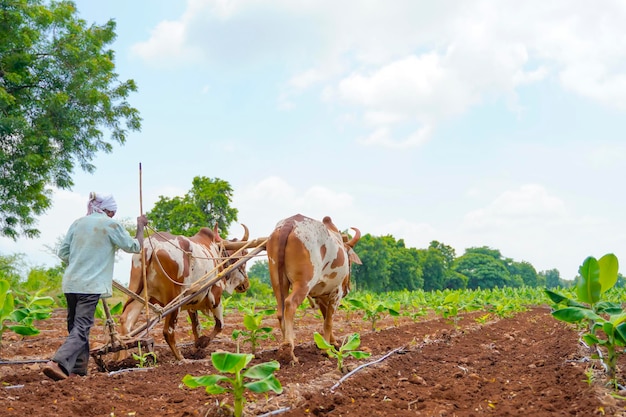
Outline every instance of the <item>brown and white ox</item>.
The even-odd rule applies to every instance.
[[[229,259],[225,266],[218,266],[234,252],[225,249],[216,229],[203,228],[192,237],[179,236],[161,232],[152,235],[144,240],[145,264],[149,303],[165,306],[175,299],[190,286],[201,279],[211,280],[222,270],[238,259]],[[223,306],[221,302],[222,293],[244,292],[250,287],[244,263],[227,274],[214,285],[165,317],[163,331],[163,335],[177,360],[182,361],[183,357],[176,346],[175,329],[180,310],[188,310],[196,348],[205,348],[210,340],[223,330]],[[145,304],[129,296],[120,319],[120,332],[122,336],[127,335],[133,328]],[[129,289],[143,297],[143,276],[141,254],[135,254],[132,261]],[[211,313],[215,320],[214,329],[208,337],[200,337],[201,331],[197,311],[201,311],[205,314]],[[242,240],[248,240],[248,228],[244,225],[245,232]]]
[[[308,297],[313,306],[318,306],[324,318],[323,337],[327,342],[336,344],[332,328],[333,313],[337,310],[342,298],[349,293],[350,285],[350,270],[352,262],[362,264],[353,248],[360,238],[361,232],[354,227],[355,235],[351,240],[344,242],[342,235],[329,217],[324,217],[322,222],[298,214],[278,222],[266,245],[266,251],[268,256],[270,277],[277,304],[277,314],[283,337],[280,355],[281,362],[298,362],[294,352],[294,316],[299,305]],[[286,349],[290,349],[291,357],[286,353]]]

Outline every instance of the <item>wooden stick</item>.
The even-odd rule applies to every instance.
[[[146,319],[148,324],[150,320],[150,315],[147,284],[146,267],[145,253],[143,245],[142,245],[140,254],[141,258],[141,262],[143,282],[143,295],[145,303]],[[142,166],[139,162],[139,183],[140,205],[140,215],[144,214],[143,210],[142,199]],[[145,333],[148,333],[150,329],[148,327]]]

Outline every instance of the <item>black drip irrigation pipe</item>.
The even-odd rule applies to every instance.
[[[22,364],[41,363],[45,363],[49,361],[49,359],[33,359],[31,360],[26,360],[6,361],[0,361],[0,365],[17,365]]]

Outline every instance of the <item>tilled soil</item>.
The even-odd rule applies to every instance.
[[[296,322],[298,364],[283,364],[276,374],[284,389],[283,393],[248,394],[244,415],[319,416],[421,416],[626,416],[626,402],[606,388],[600,365],[589,359],[591,352],[581,345],[575,328],[553,319],[547,307],[538,307],[509,318],[485,320],[485,312],[465,314],[456,325],[432,315],[414,321],[407,317],[386,319],[378,323],[375,331],[355,313],[340,312],[335,319],[335,334],[341,338],[357,331],[361,336],[360,349],[371,353],[371,358],[359,360],[348,357],[345,364],[352,373],[343,374],[337,370],[337,363],[323,354],[313,343],[313,332],[321,330],[321,319],[310,310]],[[157,365],[149,368],[137,368],[132,360],[117,363],[105,356],[108,372],[99,372],[92,360],[89,375],[53,382],[40,372],[44,363],[62,342],[65,335],[65,310],[56,310],[52,318],[39,323],[40,335],[24,339],[12,333],[5,333],[0,352],[3,361],[0,367],[0,415],[5,416],[220,416],[231,415],[225,405],[232,404],[230,395],[211,396],[202,389],[189,389],[180,382],[187,373],[196,376],[217,373],[210,361],[210,352],[216,350],[235,351],[237,347],[230,335],[235,328],[242,329],[242,314],[235,312],[226,313],[226,329],[201,352],[193,348],[191,333],[183,314],[176,334],[186,360],[179,364],[164,343],[159,325],[150,332],[156,343]],[[276,359],[281,332],[274,330],[275,340],[262,341],[252,364]],[[92,329],[93,346],[103,342],[103,327]],[[265,319],[267,326],[276,322],[273,317]],[[241,345],[241,351],[249,352],[249,345]]]

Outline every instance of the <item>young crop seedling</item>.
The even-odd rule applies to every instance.
[[[343,373],[345,371],[343,362],[345,357],[349,355],[357,359],[367,358],[371,355],[370,353],[356,350],[360,344],[360,335],[356,333],[346,337],[343,341],[339,349],[326,341],[320,333],[315,332],[313,337],[318,348],[324,350],[328,355],[330,357],[337,359],[338,366],[338,370]]]
[[[239,330],[235,329],[232,333],[232,338],[237,341],[241,335],[243,339],[243,343],[250,343],[252,354],[255,354],[261,340],[273,339],[274,337],[272,333],[273,329],[272,327],[261,327],[262,320],[266,316],[275,314],[275,310],[271,309],[269,309],[256,312],[252,311],[244,314],[243,322],[246,330]]]
[[[372,326],[372,330],[376,332],[376,323],[385,317],[386,313],[393,317],[397,317],[401,314],[396,310],[376,300],[370,294],[366,294],[362,299],[356,299],[350,298],[345,301],[363,311],[363,321],[370,321]]]
[[[233,374],[232,378],[219,374],[215,374],[196,377],[187,374],[182,381],[187,387],[194,389],[204,385],[207,394],[233,393],[234,410],[234,417],[241,417],[245,400],[244,392],[246,389],[258,393],[273,391],[279,395],[282,391],[282,386],[273,373],[281,367],[277,361],[264,362],[246,369],[246,367],[255,356],[251,354],[245,354],[225,352],[212,352],[211,357],[213,365],[219,372]]]
[[[596,348],[597,354],[591,357],[601,360],[608,376],[615,390],[619,388],[616,375],[618,354],[623,353],[626,342],[626,313],[619,302],[602,301],[602,295],[616,284],[618,276],[618,260],[614,254],[608,254],[597,260],[593,257],[588,257],[579,269],[580,278],[576,284],[577,301],[546,289],[545,293],[556,306],[565,305],[565,307],[553,310],[552,314],[556,319],[574,324],[585,323],[584,332],[582,338],[587,344]]]
[[[155,366],[157,360],[156,353],[154,352],[142,352],[141,345],[140,341],[139,343],[138,341],[138,354],[132,354],[133,359],[137,360],[138,362],[137,367],[141,368],[145,368],[146,367],[150,357],[151,357],[154,362]]]
[[[457,291],[452,292],[446,296],[441,305],[436,306],[437,313],[441,315],[443,319],[451,320],[455,328],[458,328],[458,322],[460,319],[459,315],[460,293]]]

